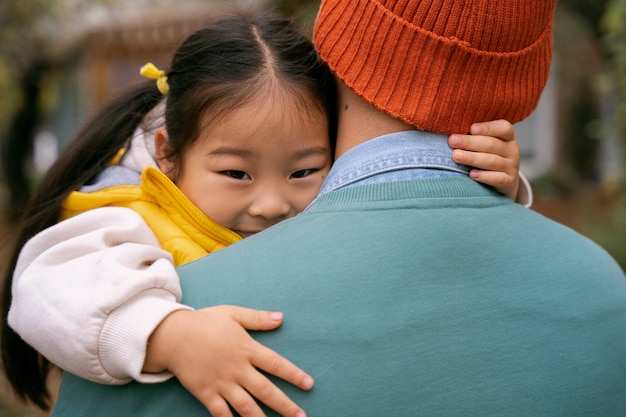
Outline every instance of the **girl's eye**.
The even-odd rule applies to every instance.
[[[310,175],[316,171],[318,170],[314,169],[305,169],[303,170],[299,170],[291,174],[291,178],[303,178]]]
[[[222,172],[229,177],[239,180],[250,179],[250,176],[246,173],[242,171],[234,170],[227,170]]]

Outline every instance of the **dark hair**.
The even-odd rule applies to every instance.
[[[331,139],[335,137],[335,104],[334,81],[328,69],[320,60],[309,39],[295,30],[290,20],[264,16],[253,19],[239,18],[224,19],[218,23],[197,31],[188,38],[173,57],[171,68],[167,73],[170,90],[168,94],[165,116],[171,154],[176,160],[200,135],[200,129],[246,103],[259,94],[270,93],[275,89],[280,89],[290,94],[305,112],[312,110],[328,114]],[[309,108],[312,101],[318,109]],[[189,112],[190,107],[201,111]]]
[[[334,80],[329,70],[319,59],[310,40],[296,30],[290,20],[267,15],[252,17],[238,15],[221,19],[195,32],[186,39],[175,54],[168,72],[169,92],[166,98],[166,122],[172,158],[177,159],[197,139],[208,114],[210,120],[214,120],[243,105],[261,91],[277,88],[289,94],[305,112],[312,111],[328,115],[331,145],[334,149],[336,121]],[[5,278],[2,311],[2,357],[5,375],[17,395],[45,410],[49,408],[50,396],[47,386],[47,378],[52,366],[47,359],[27,344],[8,326],[7,319],[11,301],[12,275],[21,249],[32,236],[58,222],[62,204],[70,193],[93,180],[125,145],[144,118],[162,99],[155,82],[150,81],[127,92],[111,103],[87,122],[49,170],[32,195],[23,213],[9,268]]]

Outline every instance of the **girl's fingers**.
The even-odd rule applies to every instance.
[[[288,360],[267,347],[257,343],[255,353],[251,360],[254,366],[305,390],[311,389],[313,385],[313,379],[307,374]],[[250,330],[267,330],[275,328],[282,323],[283,313],[272,312],[229,306],[231,310],[231,317],[244,328]]]
[[[219,306],[215,309],[219,308],[227,310],[229,315],[244,328],[248,330],[270,330],[274,329],[282,324],[283,316],[282,312],[273,312],[262,310],[258,310],[235,306]]]
[[[498,120],[473,124],[470,129],[470,135],[464,135],[456,134],[449,136],[448,143],[454,149],[452,158],[455,162],[475,168],[470,171],[470,177],[479,182],[492,186],[499,192],[513,199],[516,198],[519,182],[518,174],[520,161],[520,154],[519,147],[512,124],[505,120]]]
[[[243,417],[265,417],[265,414],[260,407],[257,402],[253,399],[254,393],[248,392],[247,387],[238,386],[233,386],[233,388],[230,392],[224,393],[224,398],[239,415]],[[217,416],[212,411],[212,416]]]
[[[213,395],[209,397],[203,398],[202,395],[193,395],[205,406],[212,416],[217,417],[217,416],[224,417],[233,417],[231,410],[228,404],[224,398],[219,395]]]
[[[476,181],[493,187],[500,193],[515,201],[518,193],[519,185],[519,181],[517,177],[513,177],[502,172],[488,171],[484,171],[474,169],[470,171],[470,177]]]
[[[508,175],[502,172],[487,171],[479,170],[471,170],[470,177],[477,181],[491,186],[495,188],[509,187],[512,182],[512,178]]]
[[[486,136],[463,135],[455,134],[450,136],[448,142],[450,147],[457,149],[463,149],[469,151],[486,153],[508,157],[514,157],[517,152],[514,142],[506,142],[496,137]]]
[[[512,141],[516,140],[516,135],[512,124],[506,120],[500,119],[500,120],[478,123],[473,124],[470,129],[470,133],[473,135],[478,135],[495,137],[505,141]]]
[[[481,170],[503,172],[509,174],[517,172],[517,168],[512,161],[497,155],[489,153],[473,152],[459,149],[455,149],[452,154],[452,157],[455,162],[463,165],[467,165]]]
[[[250,394],[280,415],[286,417],[291,417],[304,416],[305,412],[281,390],[272,383],[269,379],[257,371],[251,380],[247,381],[244,386],[245,392]],[[243,413],[244,409],[238,406],[233,401],[229,401],[235,410],[243,416],[247,414]]]
[[[257,344],[257,349],[251,361],[253,366],[279,378],[304,390],[310,390],[314,383],[313,378],[299,368],[291,362],[265,346],[261,344]]]

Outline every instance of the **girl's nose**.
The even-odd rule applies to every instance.
[[[287,198],[277,189],[267,189],[259,190],[248,210],[250,215],[255,217],[259,216],[271,220],[282,219],[287,217],[292,209]]]

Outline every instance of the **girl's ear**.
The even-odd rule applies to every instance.
[[[175,181],[176,177],[176,165],[172,156],[170,156],[170,148],[168,135],[165,128],[162,127],[156,130],[154,138],[155,144],[155,158],[160,170],[170,178],[170,180]]]

